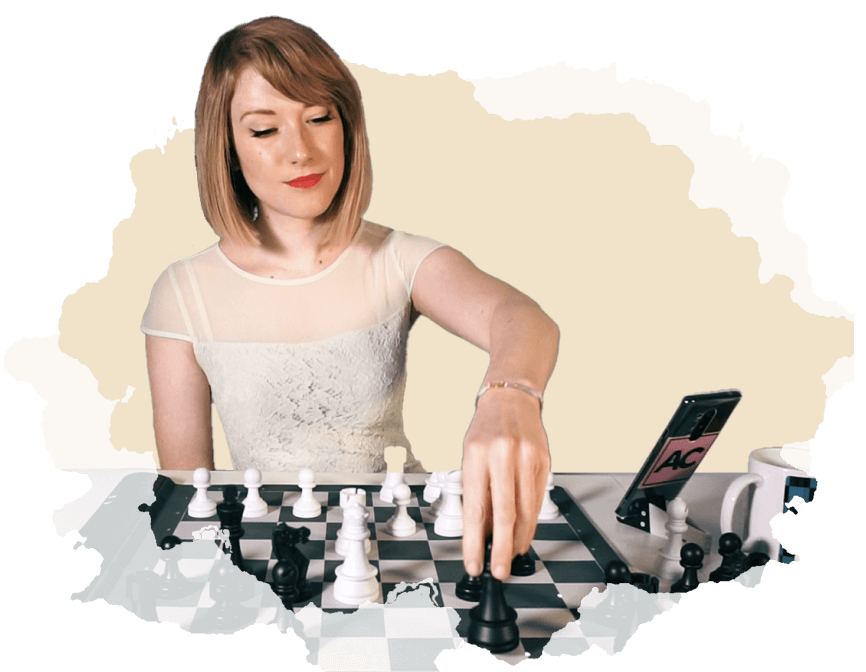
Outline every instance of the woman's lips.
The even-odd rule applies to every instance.
[[[315,186],[320,180],[325,173],[313,174],[297,178],[287,183],[291,187],[306,189]]]

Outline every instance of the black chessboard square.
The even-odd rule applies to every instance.
[[[322,618],[320,636],[324,638],[342,637],[349,638],[356,638],[371,637],[382,638],[386,636],[386,629],[383,609],[367,609],[353,609],[349,611],[342,610],[328,614]]]
[[[342,523],[336,522],[328,522],[326,525],[326,529],[325,540],[337,540],[337,531],[342,527]],[[376,537],[375,523],[369,522],[368,521],[367,526],[370,533],[370,539],[375,541]]]
[[[426,541],[400,540],[380,540],[377,542],[378,554],[378,558],[382,560],[433,560],[429,546]]]
[[[442,592],[438,583],[426,582],[422,583],[382,583],[382,595],[385,600],[385,609],[442,609],[446,606],[442,599]]]
[[[434,530],[435,523],[431,523],[423,523],[429,540],[434,540],[438,541],[455,539],[460,537],[448,537],[437,535]]]
[[[463,577],[465,573],[464,562],[457,560],[452,560],[446,561],[434,561],[439,581],[443,583],[458,583]]]
[[[293,606],[294,611],[297,612],[305,606],[312,605],[321,608],[322,595],[323,589],[323,583],[319,582],[309,582],[312,592],[312,594],[310,598],[304,601],[297,602]]]
[[[326,522],[327,507],[322,506],[322,510],[319,516],[312,518],[304,518],[298,517],[293,514],[293,508],[289,506],[281,507],[279,514],[279,522],[289,522],[301,524],[308,522]]]
[[[266,539],[271,540],[276,526],[274,523],[261,522],[243,521],[242,526],[244,533],[242,537],[243,540],[257,539],[258,540]]]
[[[391,519],[396,514],[396,507],[392,508],[374,507],[374,520],[378,523],[384,523]],[[417,523],[422,523],[420,507],[408,506],[407,511],[408,515]]]
[[[427,638],[417,639],[407,638],[403,639],[393,638],[388,640],[388,656],[391,672],[408,672],[434,670],[438,668],[434,662],[441,652],[445,650],[451,650],[455,648],[452,638]]]
[[[268,568],[268,560],[251,560],[245,559],[243,562],[243,569],[246,573],[256,577],[260,581],[265,582]]]
[[[543,564],[555,583],[605,583],[604,571],[593,561],[547,561]]]
[[[557,541],[561,540],[578,541],[579,539],[574,530],[567,524],[543,523],[538,523],[534,537],[537,540],[552,540]]]
[[[555,608],[568,609],[567,604],[558,596],[558,590],[555,585],[547,583],[527,583],[519,584],[505,582],[503,586],[503,592],[507,604],[514,609],[523,608]]]
[[[325,540],[313,540],[302,544],[298,544],[296,547],[304,556],[311,560],[324,558],[325,552]],[[278,559],[275,549],[271,548],[271,559]]]

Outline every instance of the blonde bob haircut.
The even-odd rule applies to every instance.
[[[204,72],[196,108],[195,155],[200,197],[205,218],[217,234],[239,242],[254,243],[260,239],[256,219],[256,198],[244,179],[234,147],[230,109],[237,82],[243,70],[251,66],[278,91],[288,98],[306,105],[336,106],[343,126],[345,167],[342,181],[329,207],[316,221],[328,224],[323,241],[351,239],[369,205],[372,189],[372,169],[360,91],[355,79],[333,50],[310,28],[280,17],[267,17],[238,26],[220,37],[209,56]]]

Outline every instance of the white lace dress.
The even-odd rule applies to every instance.
[[[413,455],[403,428],[402,405],[406,381],[406,347],[410,323],[411,293],[415,275],[422,261],[441,244],[429,239],[395,231],[364,221],[351,244],[335,262],[313,277],[291,280],[270,279],[250,274],[233,264],[217,245],[169,267],[156,282],[140,328],[147,335],[191,341],[197,361],[209,380],[214,403],[225,431],[234,469],[257,467],[263,471],[366,472],[384,472],[383,448],[394,445],[407,447],[406,472],[424,471]]]

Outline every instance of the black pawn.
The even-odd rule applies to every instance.
[[[535,562],[528,553],[515,556],[512,561],[510,573],[514,576],[524,577],[528,576],[532,576],[535,572],[536,567]]]
[[[670,593],[681,593],[688,592],[695,589],[699,585],[698,572],[703,566],[704,553],[700,546],[694,543],[686,543],[681,550],[681,559],[680,563],[684,568],[684,573],[682,578],[671,586]]]
[[[741,540],[735,533],[724,533],[719,539],[719,553],[722,557],[721,565],[709,575],[709,580],[713,582],[723,582],[733,580],[739,576],[745,568],[745,555],[741,552],[742,544]]]
[[[739,578],[739,582],[747,588],[753,588],[761,582],[761,576],[764,572],[764,569],[770,561],[770,556],[760,551],[753,551],[746,560],[746,570]]]
[[[127,607],[140,618],[147,621],[159,621],[156,605],[156,597],[158,589],[156,585],[159,579],[152,572],[141,571],[126,575],[126,594],[128,602]]]
[[[281,601],[286,610],[291,611],[293,610],[294,603],[298,601],[297,587],[298,575],[298,569],[290,559],[279,560],[275,565],[272,571],[272,577],[273,579],[272,588],[274,592]]]
[[[256,610],[244,607],[241,602],[249,599],[255,595],[255,587],[249,574],[243,572],[234,564],[226,560],[220,560],[216,564],[212,573],[214,577],[210,585],[210,597],[215,603],[208,611],[207,617],[209,625],[220,630],[233,630],[249,624],[255,619]]]
[[[468,643],[487,649],[493,653],[504,653],[515,649],[519,644],[519,632],[516,622],[517,616],[515,610],[508,606],[505,600],[502,587],[502,582],[493,577],[490,567],[491,542],[488,540],[484,571],[482,575],[482,592],[479,604],[470,611],[470,624],[468,632]]]
[[[482,578],[470,576],[469,574],[464,574],[463,578],[456,584],[456,593],[457,597],[465,601],[474,602],[479,602],[482,591]]]
[[[158,596],[165,600],[173,600],[190,595],[200,588],[201,584],[197,585],[188,580],[180,571],[179,563],[183,550],[183,545],[177,537],[171,535],[164,538],[159,546],[159,556],[165,564],[165,570],[160,578],[154,585]]]
[[[241,524],[244,509],[244,505],[237,501],[238,492],[236,486],[230,485],[225,487],[223,501],[216,506],[221,529],[228,532],[231,549],[231,562],[243,571],[244,567],[240,546],[240,540],[244,533]]]
[[[605,569],[605,582],[608,586],[607,598],[595,608],[595,625],[603,625],[616,631],[613,646],[614,654],[622,651],[630,636],[637,606],[634,597],[635,588],[632,584],[632,578],[627,566],[620,560],[611,560]]]

